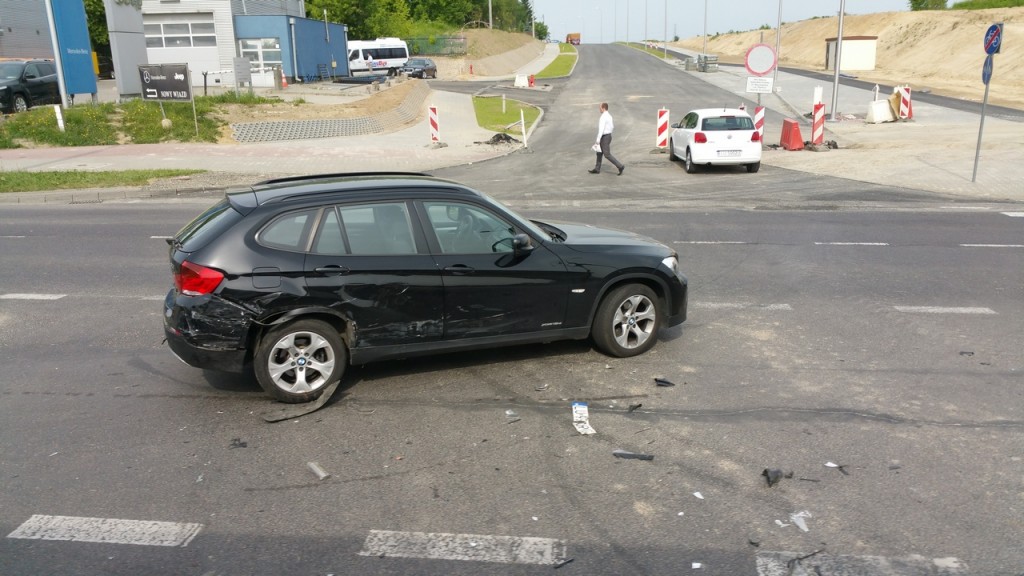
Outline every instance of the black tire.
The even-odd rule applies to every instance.
[[[653,290],[642,284],[628,284],[614,289],[605,296],[600,305],[592,327],[592,337],[595,344],[603,353],[615,357],[630,357],[644,353],[655,345],[661,322],[658,299]]]
[[[285,324],[271,329],[261,338],[253,360],[255,374],[259,384],[269,395],[282,402],[289,403],[302,403],[316,400],[327,386],[341,378],[348,364],[348,353],[337,330],[325,322],[319,320],[306,319]]]
[[[685,168],[687,173],[692,174],[697,172],[697,166],[693,163],[691,153],[689,149],[687,149],[685,155]]]
[[[16,94],[13,99],[12,106],[12,110],[15,112],[22,112],[26,111],[30,107],[26,98],[23,94]]]
[[[680,159],[675,153],[674,150],[674,145],[673,140],[669,137],[669,159],[672,163]]]
[[[760,167],[760,160],[759,162],[751,163],[752,164],[747,164],[746,167],[748,173],[757,173]]]

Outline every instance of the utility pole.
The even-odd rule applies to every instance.
[[[493,19],[492,0],[488,0],[488,15],[489,19],[488,24],[490,29],[493,29]]]
[[[835,68],[831,107],[831,121],[836,121],[837,117],[836,112],[838,97],[841,57],[843,28],[845,8],[845,0],[840,0],[840,8],[838,20],[838,33],[836,47],[836,55],[834,65]]]
[[[778,18],[777,22],[776,43],[775,52],[776,50],[776,64],[773,77],[773,89],[777,84],[778,70],[780,59],[781,33],[782,0],[779,0]]]

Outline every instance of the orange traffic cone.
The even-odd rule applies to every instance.
[[[284,74],[281,78],[281,83],[282,89],[288,88],[288,85],[287,78]]]

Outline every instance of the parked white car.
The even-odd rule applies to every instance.
[[[748,172],[754,173],[759,170],[762,152],[762,144],[760,135],[754,126],[753,120],[745,111],[738,109],[717,108],[694,110],[685,115],[683,119],[672,126],[673,130],[669,142],[669,156],[672,161],[683,158],[687,173],[695,173],[700,166],[722,165],[745,165]]]

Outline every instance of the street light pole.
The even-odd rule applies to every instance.
[[[778,68],[780,60],[781,32],[782,1],[783,0],[779,0],[778,5],[779,3],[776,37],[776,45],[775,49],[776,53],[776,64],[773,76],[773,90],[777,83],[778,73]]]
[[[838,32],[836,48],[836,55],[834,65],[835,68],[831,107],[831,121],[836,121],[836,112],[838,96],[841,56],[844,16],[845,10],[845,0],[840,0],[840,8],[838,22]]]
[[[707,0],[705,0],[704,5],[704,30],[703,49],[702,53],[706,55],[707,53],[707,43],[708,39],[707,34],[707,27],[708,5]]]

